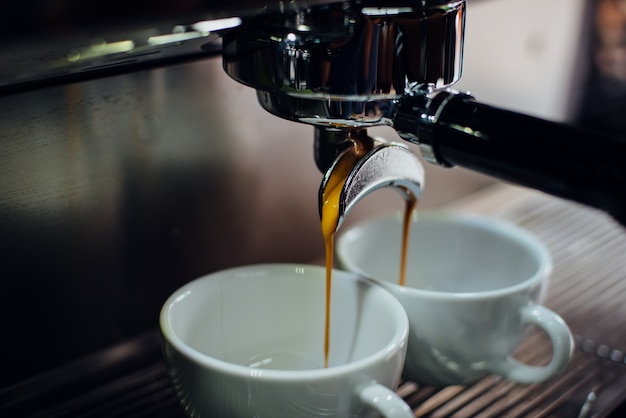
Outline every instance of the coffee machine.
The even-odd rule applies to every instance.
[[[453,175],[474,179],[480,188],[499,178],[602,209],[624,224],[624,146],[619,133],[582,128],[480,103],[481,91],[453,90],[463,80],[464,44],[473,6],[500,0],[354,1],[319,0],[277,1],[243,0],[230,1],[140,2],[98,1],[89,4],[68,0],[49,6],[43,2],[17,4],[0,16],[0,168],[0,227],[3,272],[0,282],[5,339],[0,352],[9,361],[0,377],[0,397],[9,412],[33,391],[50,406],[61,389],[92,386],[85,362],[73,366],[72,373],[88,377],[71,386],[51,372],[90,353],[116,346],[95,369],[112,376],[111,359],[125,353],[140,364],[155,357],[152,334],[160,304],[176,287],[207,272],[236,265],[267,261],[309,262],[323,253],[318,221],[320,172],[326,172],[353,136],[384,130],[387,140],[401,143],[426,162],[426,193],[453,189],[457,179],[437,188],[438,177]],[[406,174],[403,168],[384,187]]]

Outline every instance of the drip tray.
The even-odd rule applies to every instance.
[[[484,214],[512,221],[536,234],[550,249],[554,262],[554,271],[546,305],[560,314],[567,321],[576,337],[577,346],[572,361],[564,372],[548,382],[531,385],[517,385],[492,376],[468,386],[452,386],[441,389],[421,387],[409,381],[400,383],[398,392],[414,410],[416,417],[617,417],[625,413],[620,405],[626,398],[626,302],[626,230],[602,213],[529,190],[500,185],[450,205],[448,209]],[[0,416],[59,417],[184,417],[171,387],[161,357],[159,333],[154,330],[122,344],[80,360],[62,368],[11,387],[0,389]],[[517,358],[532,364],[546,364],[550,355],[550,347],[546,337],[538,331],[532,331],[515,354]]]

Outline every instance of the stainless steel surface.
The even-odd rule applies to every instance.
[[[403,144],[393,142],[389,143],[377,138],[374,142],[374,148],[361,158],[350,172],[342,186],[339,198],[337,229],[342,225],[346,216],[355,206],[359,202],[367,196],[382,188],[391,188],[397,190],[405,200],[411,199],[416,200],[420,198],[424,187],[424,170],[422,165],[415,155]],[[321,216],[324,203],[325,191],[334,168],[334,164],[327,172],[322,181],[319,194],[319,210]],[[340,155],[335,162],[340,161]]]
[[[220,49],[220,36],[243,20],[276,13],[300,13],[316,6],[322,7],[330,3],[347,4],[336,0],[299,0],[286,2],[277,0],[238,0],[226,2],[207,0],[184,2],[138,0],[130,3],[119,0],[93,1],[88,7],[76,0],[64,0],[52,3],[40,2],[17,3],[0,14],[0,60],[3,64],[0,70],[0,94],[7,94],[41,87],[97,78],[114,73],[118,74],[208,57]],[[445,3],[440,0],[427,0],[430,5]],[[379,3],[375,0],[361,3],[375,6]]]
[[[455,1],[339,3],[261,17],[244,21],[241,26],[224,34],[223,43],[224,68],[231,77],[259,91],[259,101],[266,110],[286,119],[324,126],[341,127],[363,127],[390,123],[389,119],[393,112],[394,99],[410,94],[419,94],[457,82],[461,74],[465,5],[465,1]]]
[[[209,57],[220,49],[219,34],[246,18],[260,14],[305,8],[336,0],[301,0],[286,2],[275,0],[236,0],[225,2],[213,0],[186,1],[182,2],[136,0],[131,3],[120,0],[93,0],[88,6],[77,0],[17,2],[0,14],[0,95],[37,88],[48,85],[56,85],[161,66]]]
[[[0,375],[0,387],[114,342],[123,340],[153,325],[164,298],[180,285],[211,270],[263,261],[304,261],[323,252],[316,198],[321,178],[311,156],[311,128],[271,118],[254,102],[254,92],[238,85],[224,74],[218,59],[31,92],[0,98],[0,258],[2,266],[0,315],[5,318],[0,356],[11,360]]]

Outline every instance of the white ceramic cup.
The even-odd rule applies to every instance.
[[[532,383],[546,380],[560,372],[568,364],[573,348],[573,340],[570,330],[561,317],[541,304],[552,268],[550,253],[540,240],[522,228],[501,220],[466,214],[439,211],[425,212],[418,211],[411,226],[405,286],[399,285],[402,226],[402,213],[366,221],[340,233],[337,239],[336,256],[339,267],[375,279],[401,302],[408,314],[410,323],[409,344],[403,377],[422,384],[437,386],[469,383],[490,374],[521,383]],[[538,326],[548,335],[553,346],[551,359],[546,366],[532,366],[519,362],[512,354],[522,341],[530,325]]]
[[[160,317],[164,357],[175,391],[188,415],[196,417],[360,417],[379,416],[405,418],[413,416],[409,407],[394,391],[400,380],[408,338],[408,319],[400,303],[381,287],[352,273],[334,271],[332,280],[329,367],[324,366],[325,299],[325,269],[318,266],[283,264],[269,264],[234,268],[207,275],[185,285],[170,296],[163,306]]]

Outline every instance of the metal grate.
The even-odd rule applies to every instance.
[[[532,385],[517,385],[492,376],[468,386],[452,386],[441,389],[419,386],[412,382],[402,382],[397,391],[413,408],[417,417],[607,417],[626,397],[626,335],[623,331],[626,324],[626,231],[601,213],[531,191],[505,186],[499,186],[456,203],[450,209],[486,214],[510,220],[528,229],[543,239],[551,251],[555,265],[553,277],[546,304],[564,317],[576,335],[577,347],[571,363],[561,375],[545,383]],[[182,417],[183,413],[174,395],[161,360],[159,334],[155,331],[47,374],[9,388],[0,389],[0,416],[65,417]],[[546,363],[550,351],[546,338],[541,332],[533,330],[517,352],[517,357],[532,364]]]
[[[184,417],[171,388],[161,357],[159,333],[153,331],[105,351],[83,359],[51,372],[8,388],[0,389],[0,416],[7,417],[155,417]]]

